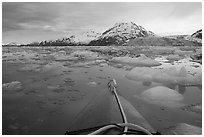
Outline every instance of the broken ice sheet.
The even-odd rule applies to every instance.
[[[117,57],[111,58],[113,59],[109,61],[114,62],[126,65],[127,64],[134,66],[145,67],[157,66],[161,65],[160,63],[155,60],[151,59],[152,58],[147,57],[143,54],[139,55],[139,57],[135,58],[134,58],[126,56],[122,57]]]
[[[79,58],[67,55],[56,55],[55,57],[55,61],[77,61],[78,59]]]
[[[175,108],[178,108],[184,105],[182,102],[184,98],[183,95],[180,94],[176,91],[166,87],[162,86],[156,86],[158,87],[154,87],[147,90],[141,93],[141,95],[135,95],[135,97],[143,100],[152,104],[154,104],[160,106]]]
[[[91,51],[82,51],[76,50],[78,51],[75,51],[69,55],[73,57],[78,57],[78,59],[95,60],[96,59],[102,59],[102,57],[98,56],[100,55],[96,53]]]

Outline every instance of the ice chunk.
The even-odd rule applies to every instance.
[[[102,57],[99,57],[99,55],[97,53],[89,51],[83,50],[81,51],[77,50],[68,55],[62,53],[54,54],[55,58],[55,61],[70,61],[85,60],[89,60],[102,59]]]
[[[161,83],[166,84],[186,85],[197,85],[201,84],[200,79],[196,76],[187,75],[187,73],[185,67],[183,67],[179,70],[178,70],[174,67],[167,68],[163,69],[156,69],[145,67],[137,67],[133,69],[125,76],[129,79],[132,80],[145,82],[145,81]]]
[[[142,93],[139,97],[141,99],[145,101],[156,105],[168,107],[181,107],[182,105],[181,101],[183,101],[184,97],[176,91],[166,87],[162,86],[156,86],[158,87],[154,87],[147,90]]]
[[[87,50],[82,51],[76,50],[78,51],[75,51],[69,55],[73,57],[78,57],[79,59],[82,58],[88,60],[102,59],[100,58],[102,57],[98,57],[100,56],[96,53],[91,51],[85,51]]]
[[[97,86],[99,84],[97,82],[93,81],[90,82],[89,81],[87,85],[92,86]]]
[[[14,62],[18,60],[17,59],[13,54],[14,53],[3,53],[2,57],[2,61],[10,62]]]
[[[142,67],[147,66],[145,67],[157,66],[161,65],[160,63],[155,60],[152,59],[145,56],[146,55],[141,54],[139,57],[135,58],[130,57],[126,56],[122,57],[116,57],[112,58],[111,62],[114,62],[122,64],[126,64],[134,66],[138,66]]]
[[[202,114],[202,104],[200,103],[197,104],[193,104],[180,108],[185,111],[194,112],[200,114]]]
[[[32,71],[37,72],[41,70],[40,66],[41,67],[42,66],[35,64],[27,64],[27,65],[17,70],[22,71]]]
[[[55,61],[77,61],[78,59],[78,57],[67,56],[63,55],[57,55],[59,56],[55,56]]]
[[[21,82],[17,81],[13,81],[9,83],[4,83],[2,86],[3,90],[8,90],[10,91],[14,90],[18,90],[22,88],[22,86]]]
[[[192,47],[186,46],[184,47],[180,47],[180,50],[185,51],[195,51],[197,47]]]
[[[169,54],[173,53],[176,49],[175,47],[167,47],[157,46],[153,47],[155,46],[150,46],[150,51],[154,54],[158,55]]]
[[[22,125],[18,123],[13,123],[15,124],[10,124],[9,127],[10,129],[15,130],[20,129],[18,128]]]
[[[167,60],[173,61],[177,61],[181,59],[182,58],[178,55],[169,55],[167,58]]]
[[[60,85],[48,85],[47,88],[51,90],[55,90],[60,88]]]
[[[151,68],[158,69],[163,69],[175,67],[175,71],[176,70],[178,71],[175,73],[180,73],[179,70],[180,72],[180,68],[184,67],[182,68],[185,68],[186,74],[189,79],[193,79],[193,81],[198,81],[195,83],[200,83],[200,84],[202,83],[202,79],[199,78],[202,77],[202,65],[198,63],[192,62],[192,60],[190,57],[186,57],[188,58],[182,59],[174,63],[173,65],[169,63],[165,63],[164,61],[166,61],[162,58],[159,59],[162,59],[158,61],[163,64],[160,66],[156,66]],[[195,66],[196,64],[196,68],[191,66]],[[182,69],[182,70],[183,71],[185,69]],[[192,77],[189,76],[194,76]],[[158,60],[157,58],[156,60]]]
[[[177,50],[174,52],[174,54],[183,56],[190,55],[191,55],[195,52],[191,51],[187,51]]]
[[[201,135],[202,133],[202,128],[192,125],[191,125],[184,123],[179,123],[170,128],[168,130],[165,134],[169,135],[168,134],[170,135],[174,134],[172,135]]]

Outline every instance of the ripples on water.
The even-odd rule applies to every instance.
[[[166,107],[162,105],[156,105],[137,98],[139,96],[146,90],[156,86],[166,86],[177,91],[184,96],[184,100],[181,102],[186,105],[198,104],[202,102],[201,92],[202,90],[201,86],[182,86],[169,84],[165,85],[158,83],[151,83],[139,81],[133,81],[126,78],[125,75],[130,71],[127,69],[121,68],[121,65],[107,65],[107,59],[93,63],[86,64],[87,61],[82,59],[80,61],[73,58],[72,60],[55,60],[55,54],[68,55],[74,49],[64,48],[63,50],[52,48],[54,49],[26,48],[24,49],[16,48],[3,49],[2,79],[3,84],[15,81],[20,81],[21,85],[20,89],[3,89],[2,98],[2,128],[3,134],[63,134],[73,123],[77,114],[79,114],[86,105],[93,98],[102,90],[107,89],[107,84],[110,79],[115,78],[118,84],[118,92],[130,102],[146,119],[157,131],[162,131],[171,126],[177,123],[185,123],[202,127],[202,117],[200,113],[196,113],[190,110],[186,111],[188,109]],[[99,113],[97,115],[103,117],[103,114]],[[8,54],[15,53],[11,56]]]

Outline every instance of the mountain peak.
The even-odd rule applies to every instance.
[[[132,22],[123,22],[119,23],[116,23],[113,27],[102,33],[102,34],[98,39],[93,42],[91,42],[91,44],[98,45],[109,45],[114,44],[119,45],[123,45],[129,41],[130,40],[139,37],[143,37],[154,36],[154,33],[150,31],[148,31],[144,28],[143,27],[136,24]],[[97,43],[94,43],[95,42]]]
[[[114,27],[119,26],[126,26],[124,25],[128,26],[135,25],[137,26],[135,23],[131,22],[117,22],[119,23],[115,23]]]
[[[110,29],[104,32],[103,35],[111,34],[114,35],[114,34],[116,35],[120,35],[120,33],[125,34],[135,35],[135,37],[144,37],[150,35],[154,35],[153,33],[148,31],[144,28],[143,27],[136,24],[132,22],[123,22],[121,23],[117,23]]]

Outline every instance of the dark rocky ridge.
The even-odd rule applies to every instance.
[[[202,29],[201,29],[197,31],[190,36],[192,37],[202,39]]]
[[[180,39],[179,37],[175,39],[175,38],[159,37],[153,37],[136,38],[129,41],[127,45],[130,46],[202,46],[202,43],[199,43],[194,41],[190,41],[183,38],[181,37]]]

